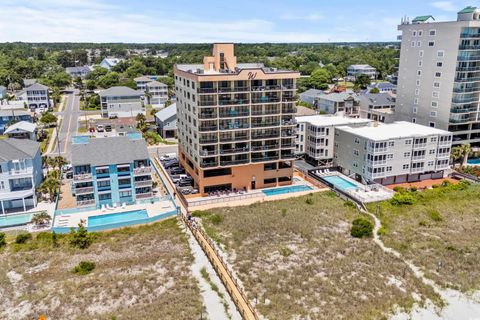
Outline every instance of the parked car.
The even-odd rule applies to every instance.
[[[110,114],[109,119],[117,119],[118,117],[118,116],[114,114],[115,115],[111,115]]]
[[[160,157],[160,161],[166,161],[176,159],[177,155],[176,153],[168,153]]]
[[[175,175],[180,174],[184,174],[185,172],[184,168],[180,167],[175,167],[170,169],[170,174]]]
[[[104,132],[104,126],[102,125],[97,125],[96,128],[97,132]]]
[[[110,125],[105,125],[105,131],[107,132],[111,132],[112,130],[112,126]]]
[[[180,175],[172,175],[171,178],[172,180],[175,184],[188,177],[189,176],[182,174],[178,174]]]
[[[172,160],[171,160],[164,163],[164,168],[167,169],[175,167],[178,167],[179,163],[180,162],[176,159]]]
[[[192,186],[193,184],[193,180],[190,176],[189,178],[183,179],[181,179],[178,183],[179,186]]]

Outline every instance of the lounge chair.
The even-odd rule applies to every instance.
[[[122,209],[126,209],[126,204],[124,201],[121,206]]]
[[[106,209],[111,210],[113,210],[113,208],[108,204],[104,205],[106,206]]]
[[[331,173],[329,169],[325,169],[324,173],[325,171],[325,174],[330,174]]]
[[[113,203],[113,209],[116,209],[117,207],[117,203]]]
[[[104,204],[102,204],[101,209],[102,212],[105,212],[106,210],[106,208]]]

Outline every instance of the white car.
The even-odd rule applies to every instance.
[[[168,153],[160,157],[161,162],[162,161],[165,161],[173,159],[176,159],[177,155],[176,153]]]

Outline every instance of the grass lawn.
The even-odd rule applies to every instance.
[[[347,88],[352,88],[354,87],[354,83],[353,82],[345,81],[340,81],[336,83],[337,85],[344,86]]]
[[[100,110],[99,106],[98,108],[94,107],[90,107],[86,106],[86,104],[84,100],[80,100],[80,102],[79,109],[83,111],[98,111]]]
[[[393,309],[395,305],[410,308],[414,301],[413,296],[440,301],[430,288],[424,285],[411,273],[404,263],[390,255],[385,254],[370,238],[363,239],[353,238],[350,234],[351,222],[361,214],[330,191],[273,202],[258,203],[242,207],[213,209],[207,212],[195,212],[194,215],[200,216],[206,231],[214,240],[220,243],[234,269],[244,285],[249,299],[253,301],[258,298],[257,308],[262,315],[270,319],[381,319]]]
[[[190,266],[193,260],[185,234],[181,231],[175,218],[154,224],[95,234],[95,240],[89,248],[83,250],[71,248],[68,244],[68,236],[59,236],[59,247],[52,247],[51,234],[42,235],[22,245],[10,243],[0,252],[0,289],[0,319],[37,319],[41,313],[50,319],[195,319],[202,309],[202,302],[198,286],[190,271]],[[72,270],[81,261],[94,261],[95,269],[87,275],[74,274]]]
[[[53,129],[54,128],[50,128],[46,129],[43,129],[47,131],[47,138],[40,142],[40,149],[42,153],[45,152],[48,146],[50,139],[54,138],[56,137],[52,137]]]
[[[465,186],[461,184],[457,186],[452,185],[419,192],[408,192],[414,198],[414,205],[393,205],[391,201],[381,203],[378,215],[384,227],[381,231],[381,237],[386,245],[396,249],[418,266],[422,266],[427,276],[441,285],[455,288],[465,291],[480,289],[480,190],[480,186],[476,185]],[[376,205],[371,205],[370,212],[376,212]],[[438,264],[441,260],[442,265],[439,269]]]

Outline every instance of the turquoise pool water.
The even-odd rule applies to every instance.
[[[119,224],[123,224],[128,225],[129,223],[134,224],[139,220],[141,221],[148,218],[148,213],[144,210],[135,210],[137,211],[122,212],[88,217],[88,228],[97,227],[106,225]]]
[[[480,158],[476,158],[474,159],[469,159],[467,160],[467,164],[472,165],[480,165]]]
[[[332,184],[333,184],[337,189],[344,190],[360,187],[356,184],[352,183],[352,182],[341,177],[334,175],[336,176],[331,176],[323,177],[323,179]]]
[[[289,193],[290,193],[313,190],[313,188],[309,186],[303,185],[299,185],[297,186],[293,186],[283,187],[271,189],[262,190],[263,193],[267,196],[271,196]]]
[[[31,213],[26,213],[24,214],[17,214],[5,216],[0,216],[0,228],[3,227],[22,225],[29,223],[31,221],[32,215]]]

